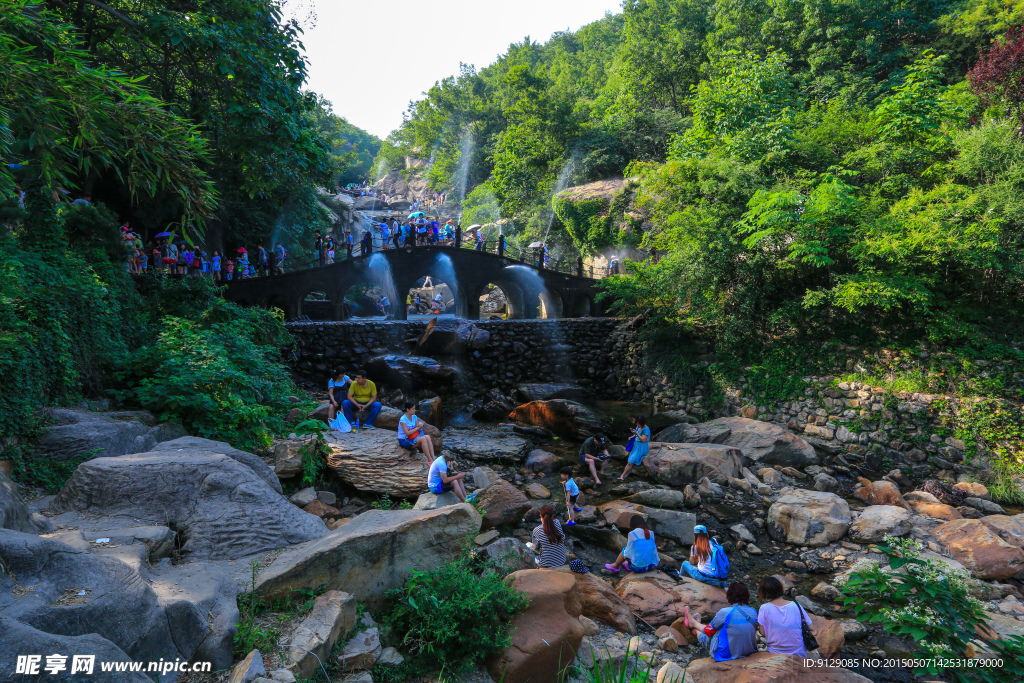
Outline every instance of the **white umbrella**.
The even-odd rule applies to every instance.
[[[482,228],[482,225],[478,224],[474,224],[465,229],[465,232],[468,232],[478,230]]]
[[[528,247],[529,248],[537,248],[545,246],[543,242],[539,241],[531,243]]]

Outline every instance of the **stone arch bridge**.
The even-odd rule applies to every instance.
[[[405,296],[422,277],[430,275],[435,282],[449,282],[453,273],[457,284],[453,289],[456,312],[467,319],[478,319],[480,315],[480,298],[491,284],[497,286],[505,293],[509,318],[520,319],[601,316],[606,311],[596,300],[596,279],[543,269],[503,256],[486,252],[443,246],[420,246],[379,251],[323,266],[274,276],[231,281],[226,288],[226,297],[239,304],[281,309],[289,321],[310,313],[302,311],[308,295],[315,292],[323,293],[329,302],[317,301],[318,310],[322,311],[325,303],[330,307],[332,321],[346,318],[345,296],[351,288],[362,283],[375,284],[382,288],[392,300],[391,310],[395,319],[406,319]],[[389,276],[395,287],[389,291],[386,285]]]

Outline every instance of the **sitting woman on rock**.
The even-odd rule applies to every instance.
[[[684,625],[692,631],[701,646],[705,647],[716,661],[726,661],[744,657],[757,651],[757,612],[748,604],[750,596],[747,586],[741,582],[733,582],[726,591],[726,596],[731,607],[720,609],[709,625],[703,624],[691,614],[688,607],[684,606]]]
[[[655,542],[653,532],[648,529],[646,522],[641,515],[634,515],[630,521],[630,531],[627,537],[627,544],[613,564],[605,564],[605,569],[618,574],[623,565],[628,571],[641,572],[656,570],[660,563],[660,559]]]
[[[424,432],[425,423],[415,415],[416,411],[416,404],[408,401],[404,404],[405,412],[399,420],[398,433],[399,444],[404,448],[414,450],[418,448],[430,459],[435,459],[434,448],[431,437]]]
[[[554,517],[554,508],[550,505],[546,505],[540,509],[541,524],[534,528],[532,535],[532,542],[539,555],[539,566],[543,568],[555,568],[563,566],[567,563],[567,553],[564,543],[564,535],[560,523]]]
[[[807,658],[807,650],[804,644],[802,624],[806,623],[812,627],[812,622],[804,609],[797,602],[783,599],[784,589],[781,581],[772,575],[761,579],[758,590],[759,597],[763,602],[758,611],[758,630],[765,638],[768,652],[778,654],[789,654]]]
[[[694,529],[694,541],[688,561],[683,562],[681,569],[693,579],[715,586],[724,587],[725,582],[715,576],[714,550],[707,529],[704,525],[696,525]],[[724,552],[719,545],[719,552]]]

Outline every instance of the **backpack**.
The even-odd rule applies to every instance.
[[[711,562],[713,570],[713,574],[716,578],[723,579],[727,578],[730,567],[730,563],[726,555],[724,548],[714,539],[710,539],[712,554],[712,558]]]
[[[728,635],[727,630],[738,607],[734,605],[727,615],[722,626],[718,631],[719,635],[716,651],[711,653],[715,661],[728,661],[737,657],[731,652]],[[740,617],[752,625],[756,629],[757,624],[751,620],[741,609],[740,612]]]

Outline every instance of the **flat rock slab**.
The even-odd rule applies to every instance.
[[[330,452],[327,461],[328,466],[338,477],[358,490],[407,498],[414,497],[427,490],[427,479],[430,463],[420,450],[411,451],[403,448],[398,444],[396,431],[376,429],[342,434],[329,434],[325,436]]]
[[[186,436],[156,444],[150,452],[170,453],[184,451],[195,453],[216,453],[223,454],[252,469],[254,473],[278,493],[282,493],[281,484],[272,467],[267,464],[260,458],[254,454],[237,449],[224,442],[219,442],[192,436]]]
[[[82,464],[51,503],[52,511],[135,519],[145,525],[162,525],[175,529],[184,540],[181,550],[186,559],[232,559],[325,536],[327,529],[321,520],[298,509],[273,489],[249,467],[225,455],[185,449],[180,451],[144,453],[91,460]]]
[[[801,467],[818,463],[818,458],[812,445],[780,425],[741,417],[717,418],[707,423],[673,425],[661,431],[657,436],[658,442],[695,443],[710,443],[732,446],[740,449],[746,458],[762,465],[773,465]]]
[[[427,511],[392,511],[370,510],[318,540],[287,549],[262,571],[256,582],[256,596],[266,602],[288,598],[295,589],[315,589],[323,584],[329,590],[341,590],[354,595],[358,602],[369,607],[377,607],[382,604],[385,591],[402,586],[411,569],[429,570],[451,560],[460,550],[467,536],[478,534],[482,519],[470,504],[460,504]]]
[[[567,383],[530,383],[517,385],[513,396],[518,400],[524,402],[541,401],[555,399],[581,400],[590,397],[590,392],[575,384]]]
[[[15,673],[19,655],[44,655],[40,667],[40,677],[35,680],[48,680],[60,683],[72,683],[82,680],[98,683],[152,683],[151,679],[143,673],[119,672],[103,672],[99,665],[95,664],[91,675],[85,675],[81,672],[71,675],[71,670],[76,655],[95,657],[95,662],[131,662],[133,658],[108,640],[94,633],[77,636],[70,636],[48,633],[0,615],[0,680],[15,681],[19,679],[28,680],[26,676]],[[45,654],[59,653],[66,656],[67,670],[56,675],[47,674],[42,667],[46,664]]]
[[[530,452],[533,446],[526,438],[509,432],[503,432],[449,429],[445,431],[443,436],[444,446],[456,459],[485,462],[509,462],[520,463]]]
[[[52,525],[42,517],[33,515],[19,496],[16,486],[3,470],[0,470],[0,528],[35,534],[47,533],[52,531]]]
[[[53,409],[48,415],[54,423],[37,441],[33,449],[33,457],[57,460],[68,460],[85,455],[96,457],[108,457],[147,451],[160,442],[187,435],[183,427],[169,424],[150,426],[136,419],[117,419],[107,414],[75,409]]]
[[[783,655],[764,652],[757,652],[745,657],[725,662],[717,662],[711,657],[692,661],[687,669],[683,683],[722,683],[726,681],[741,681],[745,683],[871,683],[870,679],[843,668],[830,668],[806,667],[804,658],[793,655]]]
[[[677,487],[693,484],[717,473],[727,478],[736,478],[740,476],[743,465],[743,456],[740,450],[731,446],[708,444],[680,444],[656,442],[651,444],[648,456],[644,460],[643,464],[659,483]]]
[[[768,520],[769,535],[774,539],[794,545],[817,547],[829,544],[845,535],[851,524],[852,516],[847,502],[836,494],[785,487],[769,509]]]

